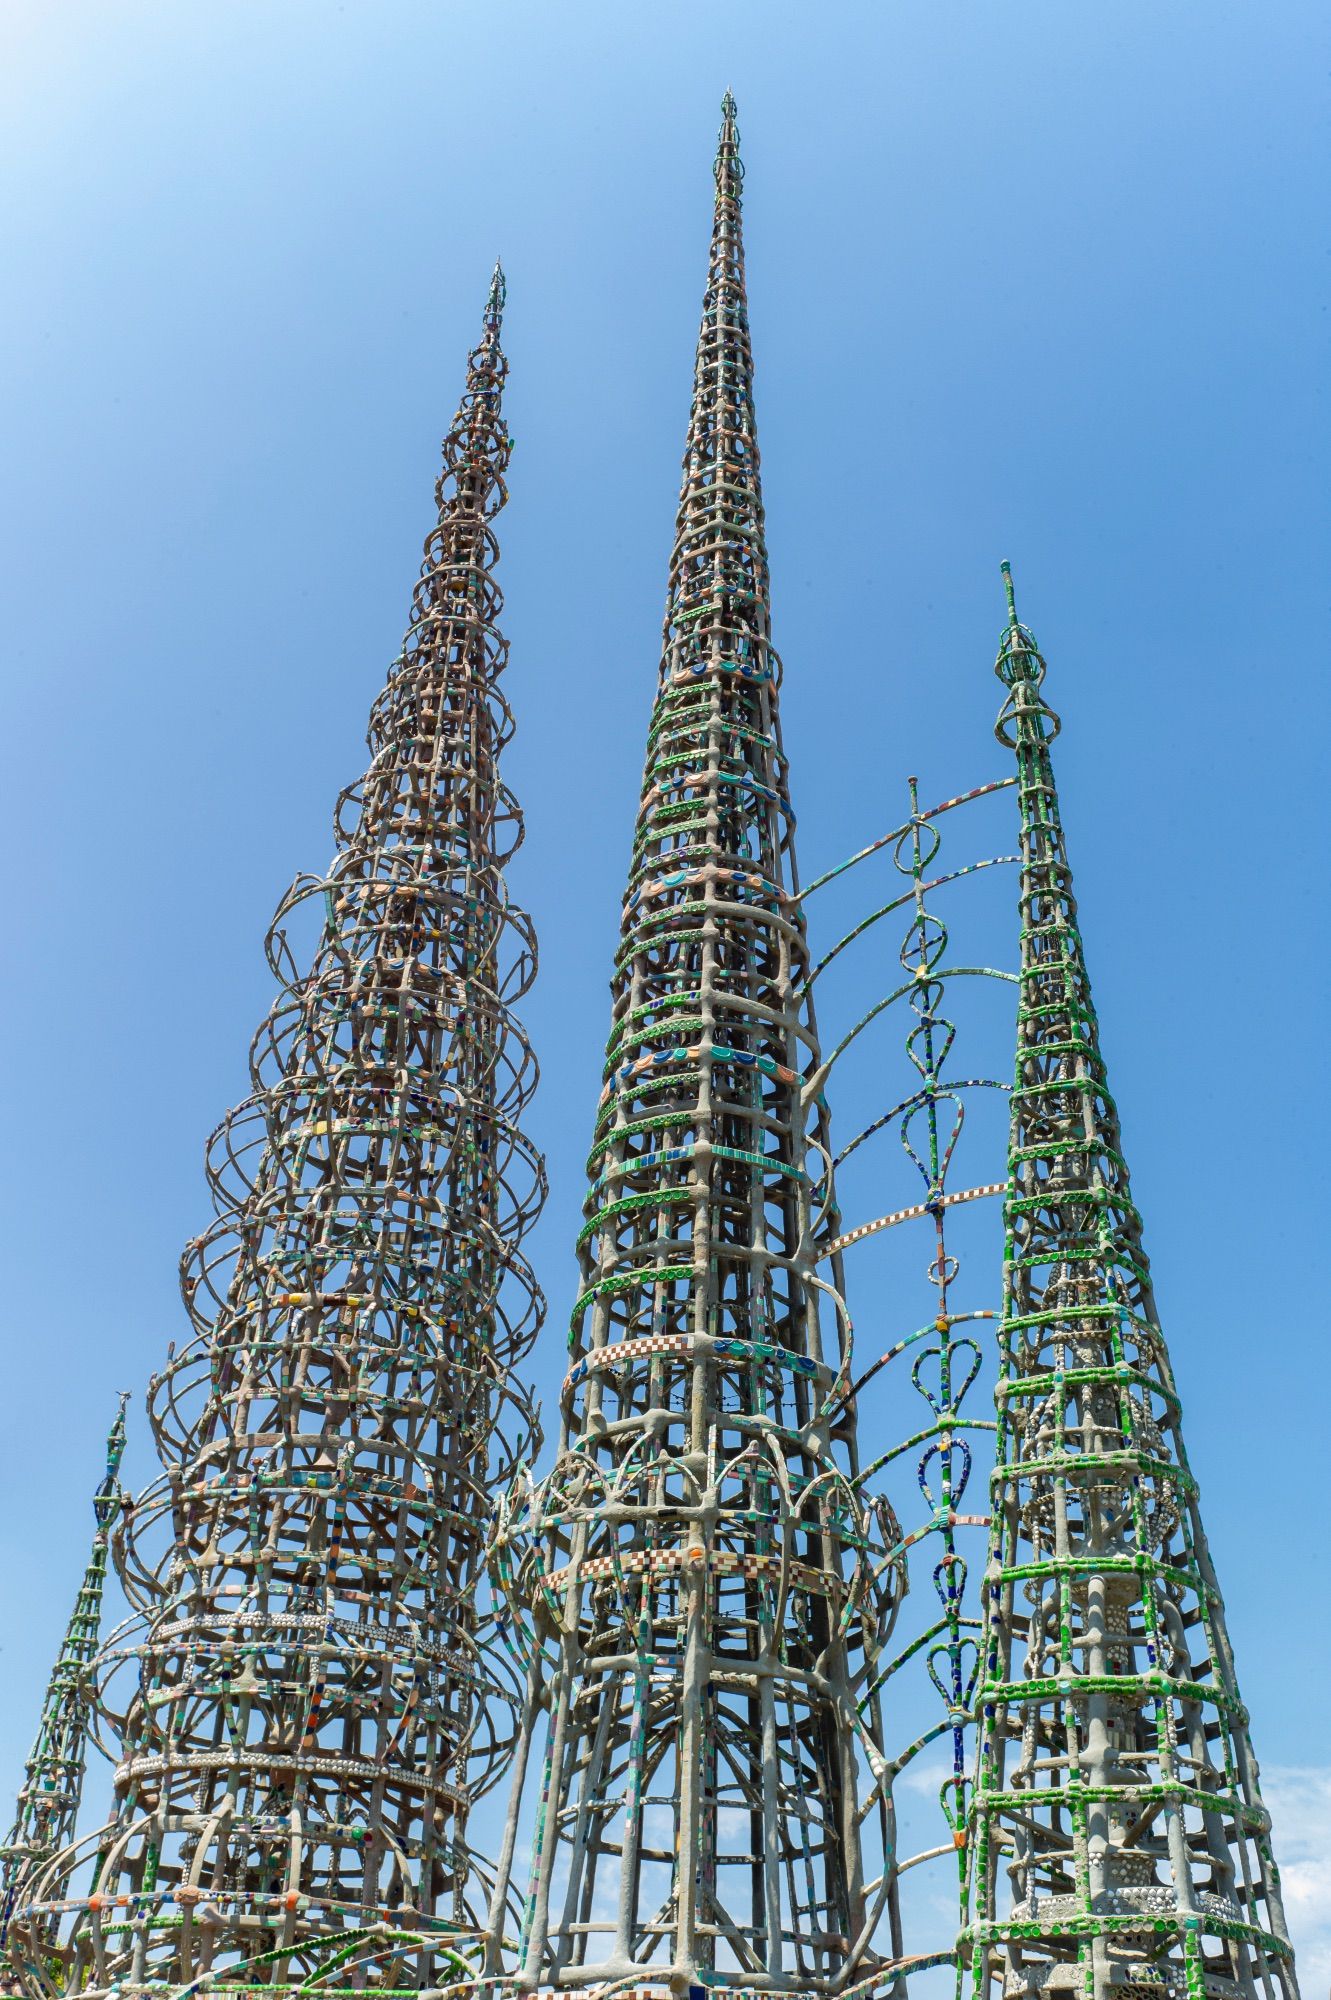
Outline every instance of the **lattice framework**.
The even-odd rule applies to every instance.
[[[207,1165],[218,1219],[185,1253],[181,1277],[196,1336],[151,1385],[150,1411],[164,1475],[127,1533],[122,1571],[137,1619],[102,1661],[106,1726],[122,1745],[111,1824],[49,1865],[13,1925],[31,1991],[134,1994],[232,1983],[415,1990],[464,1968],[483,1923],[490,1881],[466,1841],[470,1802],[502,1770],[510,1747],[506,1655],[478,1597],[494,1499],[531,1448],[532,1415],[510,1370],[535,1337],[542,1299],[519,1246],[542,1200],[544,1167],[517,1123],[535,1082],[535,1060],[512,1008],[535,974],[535,938],[503,886],[522,820],[497,767],[513,721],[497,683],[505,665],[493,529],[511,446],[503,419],[502,278],[497,269],[442,471],[405,647],[371,713],[369,770],[338,802],[336,856],[324,877],[298,877],[269,931],[268,956],[282,989],[252,1048],[253,1095],[213,1135]],[[42,1949],[60,1923],[58,1956]]]
[[[115,1475],[99,1495],[98,1537],[6,1849],[4,1906],[33,1992],[198,1990],[231,1982],[402,1991],[470,1981],[482,1963],[499,1985],[865,1994],[958,1956],[984,1994],[1245,2000],[1297,1994],[1268,1831],[1096,1028],[1049,755],[1043,660],[1012,605],[998,663],[1021,817],[1021,1001],[1010,1154],[991,1559],[977,1705],[960,1513],[978,1419],[961,1411],[986,1312],[953,1312],[946,1209],[995,1189],[947,1189],[961,1093],[989,1082],[946,1076],[948,943],[927,893],[934,808],[891,835],[914,909],[902,954],[919,1086],[850,1145],[895,1122],[927,1185],[922,1203],[842,1233],[826,1102],[818,1037],[781,734],[752,397],[734,103],[725,102],[712,247],[657,696],[630,874],[554,1472],[505,1516],[494,1573],[535,1632],[520,1752],[541,1756],[534,1868],[513,1979],[509,1916],[521,1771],[495,1884],[466,1844],[468,1806],[508,1762],[512,1697],[480,1585],[490,1508],[530,1449],[531,1413],[507,1370],[534,1338],[540,1296],[516,1246],[539,1206],[543,1168],[516,1125],[536,1071],[510,1007],[535,969],[531,931],[502,888],[521,822],[496,768],[507,735],[492,528],[507,463],[497,282],[454,431],[405,651],[371,721],[372,768],[339,807],[339,855],[326,877],[297,880],[269,937],[283,993],[255,1044],[255,1095],[215,1135],[208,1160],[219,1220],[185,1257],[196,1340],[153,1385],[152,1417],[167,1474],[122,1538],[136,1625],[101,1656],[103,1723],[125,1735],[114,1822],[83,1852],[50,1857],[72,1840]],[[892,1784],[922,1744],[886,1751],[878,1698],[918,1653],[936,1674],[953,1755],[942,1803],[967,1888],[958,1951],[916,1954],[896,1921]],[[839,1258],[866,1235],[924,1215],[934,1227],[935,1318],[856,1377]],[[926,1427],[859,1465],[856,1402],[875,1372],[905,1354],[932,1412]],[[938,1612],[888,1658],[910,1549],[934,1547]],[[914,1449],[929,1521],[902,1532],[874,1479]],[[878,1821],[881,1871],[865,1881],[865,1823]],[[978,1777],[966,1779],[967,1733],[979,1719]]]
[[[867,1034],[906,1016],[907,1092],[873,1117],[836,1155],[837,1173],[865,1147],[894,1136],[922,1198],[843,1230],[823,1253],[855,1251],[901,1229],[931,1245],[925,1273],[936,1300],[930,1317],[859,1370],[846,1389],[875,1440],[887,1439],[855,1476],[862,1491],[887,1497],[900,1523],[894,1554],[901,1568],[903,1603],[869,1691],[882,1705],[883,1788],[889,1802],[889,1891],[883,1938],[902,1993],[907,1979],[957,1962],[955,1934],[965,1891],[967,1813],[974,1757],[974,1691],[978,1668],[980,1621],[971,1570],[980,1571],[990,1517],[974,1511],[996,1422],[985,1410],[992,1387],[993,1307],[966,1305],[950,1218],[957,1208],[1003,1195],[1004,1183],[957,1184],[985,1153],[963,1135],[978,1096],[1007,1092],[1007,1083],[957,1067],[956,989],[959,984],[1011,987],[1016,975],[954,954],[944,913],[955,885],[977,885],[991,870],[1016,865],[1017,855],[1000,853],[941,866],[944,824],[1016,785],[1008,776],[922,809],[916,778],[909,778],[910,818],[810,884],[802,900],[886,857],[905,886],[858,920],[813,966],[808,985],[882,942],[884,923],[905,920],[894,983],[841,1038],[822,1067],[844,1097],[850,1089],[839,1066]],[[935,1762],[938,1816],[914,1853],[901,1847],[900,1785],[917,1790],[927,1760]],[[854,1095],[880,1094],[894,1071],[877,1038],[871,1067]],[[893,1286],[889,1317],[899,1312]]]
[[[836,1260],[824,1279],[816,1261],[836,1222],[825,1104],[804,1089],[819,1063],[813,1012],[799,990],[808,965],[777,701],[780,667],[772,646],[740,223],[741,173],[733,101],[727,98],[716,166],[716,209],[655,708],[613,985],[614,1015],[593,1150],[558,1458],[526,1521],[534,1539],[516,1581],[540,1631],[535,1698],[546,1709],[534,1857],[516,1984],[581,1990],[607,1981],[802,1993],[835,1990],[863,1972],[886,1884],[864,1881],[862,1767],[877,1756],[872,1719],[858,1711],[894,1601],[896,1571],[884,1560],[883,1523],[854,1489],[854,1413],[842,1398],[850,1343]]]
[[[978,1777],[970,1814],[973,1908],[963,1936],[978,2000],[990,1995],[1189,1996],[1189,2000],[1267,2000],[1297,1992],[1269,1833],[1219,1593],[1183,1444],[1180,1411],[1100,1045],[1049,750],[1060,724],[1041,692],[1046,667],[1029,629],[1018,622],[1008,574],[1009,619],[995,669],[1008,691],[997,734],[1017,757],[1021,840],[1021,963],[1017,1062],[1012,1093],[997,1447],[980,1700]]]
[[[118,1474],[126,1442],[125,1394],[107,1439],[105,1473],[93,1497],[95,1528],[89,1558],[42,1704],[40,1722],[18,1794],[15,1821],[0,1852],[0,1960],[7,1950],[10,1919],[30,1877],[73,1840],[83,1793],[92,1698],[91,1671],[99,1646],[111,1531],[124,1502]],[[9,1977],[7,1960],[0,1977]]]

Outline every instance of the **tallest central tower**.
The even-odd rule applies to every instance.
[[[549,1727],[519,1985],[576,1989],[626,1979],[684,1990],[834,1991],[861,1971],[883,1888],[865,1886],[862,1754],[875,1755],[858,1711],[885,1608],[855,1487],[852,1421],[838,1393],[846,1344],[841,1296],[816,1270],[832,1203],[824,1114],[807,1082],[819,1068],[779,717],[740,224],[741,174],[733,101],[727,96],[717,161],[714,224],[656,696],[612,990],[613,1019],[592,1150],[558,1461],[536,1498],[522,1584],[541,1647],[534,1692]]]

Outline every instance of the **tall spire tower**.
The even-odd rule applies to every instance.
[[[1004,1310],[1000,1337],[999,1426],[980,1700],[978,1776],[971,1817],[973,1910],[967,1932],[975,1996],[1179,1996],[1179,2000],[1270,2000],[1297,1992],[1275,1867],[1220,1597],[1183,1448],[1180,1414],[1098,1036],[1049,752],[1059,722],[1042,697],[1045,664],[1016,611],[1008,575],[1009,620],[995,669],[1008,691],[997,734],[1016,753],[1021,824],[1021,958],[1017,1060],[1011,1114]]]
[[[646,1990],[832,1991],[862,1968],[884,1885],[866,1891],[861,1848],[866,1650],[883,1614],[885,1587],[870,1564],[868,1526],[853,1489],[853,1418],[836,1396],[847,1336],[840,1293],[815,1270],[832,1190],[822,1105],[806,1134],[805,1080],[819,1067],[817,1038],[801,985],[808,971],[773,651],[740,224],[741,171],[733,99],[724,100],[714,222],[656,699],[612,988],[613,1017],[592,1151],[558,1457],[527,1518],[533,1541],[519,1579],[543,1649],[533,1693],[547,1729],[533,1868],[516,1982],[577,1991],[627,1979]]]
[[[497,270],[442,472],[405,646],[371,712],[369,769],[338,802],[335,856],[325,876],[296,878],[268,937],[281,990],[253,1046],[253,1097],[225,1120],[208,1149],[217,1220],[184,1254],[182,1283],[197,1336],[152,1385],[149,1405],[164,1473],[160,1500],[137,1509],[125,1578],[142,1624],[121,1658],[129,1683],[111,1824],[46,1870],[15,1923],[32,1992],[141,1994],[218,1985],[416,1990],[465,1970],[489,1897],[465,1838],[469,1805],[505,1762],[500,1652],[476,1604],[495,1492],[530,1448],[528,1409],[508,1370],[535,1337],[541,1298],[518,1246],[544,1191],[543,1165],[516,1124],[534,1083],[535,1063],[512,1008],[535,972],[531,927],[508,900],[502,873],[521,836],[520,813],[497,768],[513,722],[498,685],[505,662],[492,518],[503,503],[510,444],[501,412],[503,278]],[[58,1954],[38,1948],[54,1915],[64,1918]]]
[[[73,1839],[82,1795],[91,1694],[89,1674],[98,1650],[110,1535],[123,1500],[118,1474],[126,1439],[125,1409],[129,1397],[123,1393],[107,1442],[105,1474],[93,1497],[95,1528],[88,1563],[43,1702],[39,1726],[18,1795],[15,1822],[0,1852],[0,1954],[6,1947],[10,1920],[24,1880]]]

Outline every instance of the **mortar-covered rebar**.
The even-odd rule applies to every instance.
[[[518,1527],[516,1592],[538,1626],[529,1744],[541,1745],[533,1872],[516,1972],[517,1990],[646,1987],[812,1993],[838,1989],[863,1971],[885,1884],[863,1880],[861,1826],[877,1798],[862,1776],[876,1755],[871,1720],[860,1712],[897,1587],[875,1512],[855,1490],[854,1409],[835,1399],[850,1357],[838,1257],[824,1279],[818,1257],[836,1228],[825,1104],[807,1085],[820,1064],[812,1010],[800,990],[808,969],[769,609],[740,224],[741,174],[733,102],[727,98],[717,160],[714,225],[657,691],[613,982],[613,1020],[592,1150],[557,1461]],[[507,1969],[498,1926],[491,1971]]]
[[[532,1413],[511,1371],[536,1336],[541,1296],[519,1247],[544,1195],[544,1166],[519,1124],[537,1069],[512,1007],[533,979],[536,947],[528,920],[508,900],[503,871],[521,837],[521,815],[497,768],[513,724],[498,683],[505,664],[492,520],[507,496],[499,270],[451,432],[404,648],[371,712],[369,768],[338,802],[335,858],[323,877],[299,877],[277,911],[267,951],[281,990],[252,1048],[253,1095],[215,1133],[207,1155],[217,1220],[187,1249],[181,1271],[195,1337],[152,1384],[149,1406],[163,1471],[124,1539],[122,1572],[137,1618],[103,1661],[103,1727],[120,1744],[111,1823],[46,1868],[11,1928],[31,1991],[135,1994],[242,1986],[416,1990],[467,1965],[490,1889],[466,1836],[470,1802],[504,1768],[512,1731],[507,1650],[478,1596],[495,1495],[531,1449]]]
[[[1270,1839],[1221,1601],[1183,1443],[1180,1410],[1100,1045],[1049,750],[1060,724],[1043,696],[1045,665],[1030,631],[1018,621],[1008,576],[1009,617],[995,668],[1007,691],[997,733],[1017,758],[1021,838],[1021,945],[1017,1059],[1011,1104],[1004,1294],[997,1392],[998,1429],[979,1694],[979,1763],[970,1812],[972,1909],[962,1937],[976,1996],[1158,1996],[1163,2000],[1290,2000],[1298,1993]]]

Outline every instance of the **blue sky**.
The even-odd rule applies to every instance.
[[[1331,1977],[1331,1745],[1319,1700],[1328,1644],[1324,1450],[1326,1145],[1327,25],[1318,5],[850,4],[541,5],[538,0],[229,0],[225,7],[11,0],[0,23],[0,343],[9,977],[4,981],[7,1395],[0,1409],[0,1775],[13,1786],[82,1559],[113,1390],[141,1386],[184,1325],[174,1278],[179,1246],[207,1220],[201,1143],[245,1085],[245,1050],[272,994],[259,946],[272,907],[296,869],[323,866],[335,791],[362,767],[365,714],[404,626],[443,431],[497,251],[508,271],[512,503],[500,523],[518,738],[507,763],[532,833],[512,880],[540,924],[544,977],[525,1011],[546,1073],[532,1126],[550,1154],[554,1190],[536,1247],[553,1314],[538,1372],[548,1397],[558,1375],[618,906],[641,765],[705,257],[718,98],[735,89],[747,163],[746,236],[784,712],[806,879],[901,818],[908,770],[932,800],[1004,772],[992,735],[1000,557],[1009,555],[1066,724],[1057,762],[1102,1028],[1256,1740],[1280,1811],[1275,1835],[1312,1987]],[[886,1346],[916,1304],[882,1262],[851,1293],[862,1339]],[[978,1023],[976,1063],[1006,1073],[1011,1050],[997,1024]],[[884,1156],[879,1207],[913,1198]],[[824,1003],[825,1039],[857,991]]]

